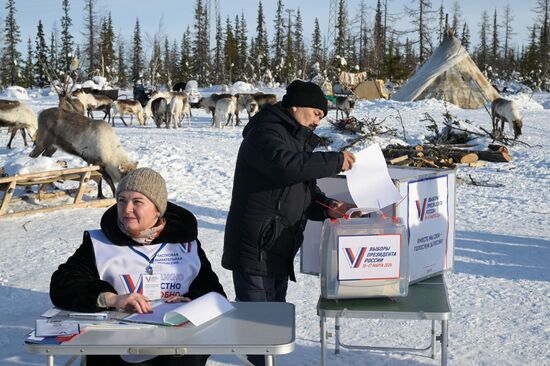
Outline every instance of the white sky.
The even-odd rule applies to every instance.
[[[111,12],[116,33],[122,34],[126,41],[131,40],[136,19],[139,18],[144,37],[156,34],[168,35],[171,42],[175,39],[179,42],[187,26],[192,29],[194,0],[164,0],[160,1],[128,0],[96,0],[96,7],[99,15],[105,15]],[[61,6],[63,0],[16,0],[17,21],[22,33],[22,50],[26,50],[26,43],[29,36],[34,46],[38,20],[41,19],[48,38],[55,23],[60,30]],[[319,19],[322,33],[327,34],[330,0],[302,0],[298,2],[283,0],[284,8],[300,9],[304,25],[304,36],[308,46],[313,30],[315,17]],[[461,0],[460,4],[463,14],[469,25],[473,44],[477,43],[481,13],[485,8],[492,19],[494,8],[501,15],[507,2],[495,0]],[[509,1],[514,18],[513,25],[514,34],[513,45],[518,46],[527,43],[529,34],[527,27],[532,25],[536,15],[533,10],[536,5],[536,0],[525,0],[523,1]],[[228,15],[233,21],[236,16],[244,12],[249,33],[255,34],[258,0],[218,0],[223,24]],[[404,5],[412,7],[417,0],[388,0],[388,11],[396,16],[396,27],[400,30],[412,29],[408,18],[404,13]],[[82,25],[84,17],[84,0],[71,0],[71,15],[73,22],[73,34],[78,42],[82,42]],[[267,30],[271,41],[273,33],[273,21],[277,0],[263,0]],[[433,0],[432,4],[436,9],[442,2],[450,18],[454,0]],[[352,19],[362,0],[348,0],[348,15]],[[0,19],[4,20],[6,0],[0,0]],[[365,4],[370,8],[370,12],[374,15],[375,0],[365,0]],[[211,0],[213,13],[215,0]],[[211,29],[214,34],[214,22]]]

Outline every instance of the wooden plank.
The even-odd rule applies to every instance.
[[[35,179],[52,179],[57,177],[64,176],[72,174],[78,174],[83,172],[92,171],[97,171],[101,168],[95,164],[91,166],[77,168],[65,169],[49,171],[31,173],[0,178],[0,183],[8,183],[15,180],[18,181],[27,181]]]
[[[84,189],[91,176],[91,172],[89,171],[87,172],[82,174],[79,184],[79,187],[74,199],[74,204],[81,202],[82,197],[84,193]]]
[[[6,189],[4,191],[4,196],[2,200],[2,203],[0,207],[0,215],[4,214],[7,210],[7,208],[15,191],[16,185],[16,181],[11,181],[13,182],[10,182]]]
[[[77,208],[96,208],[109,207],[115,204],[117,202],[113,197],[108,199],[103,199],[99,200],[87,201],[51,207],[22,211],[11,213],[1,215],[0,218],[9,218],[26,216],[39,213],[45,213],[52,212],[64,209]]]

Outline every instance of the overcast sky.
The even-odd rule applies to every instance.
[[[128,43],[131,39],[136,19],[139,18],[143,36],[151,38],[154,34],[168,35],[170,41],[177,40],[178,45],[187,26],[192,29],[194,0],[96,0],[97,13],[101,16],[111,13],[116,33],[121,34]],[[512,44],[516,46],[528,43],[528,27],[532,25],[535,17],[536,0],[510,0],[509,2],[496,0],[459,0],[463,16],[462,19],[467,21],[470,28],[473,43],[478,44],[479,25],[482,11],[487,10],[492,21],[494,9],[501,15],[506,4],[510,4],[514,18],[513,27],[515,33]],[[16,0],[17,22],[21,29],[23,43],[21,50],[25,49],[28,36],[34,45],[38,20],[42,19],[48,39],[55,23],[60,30],[61,5],[63,0]],[[308,46],[312,34],[315,18],[319,19],[322,33],[327,34],[330,0],[302,0],[298,1],[282,0],[286,8],[295,9],[299,8],[302,15],[304,26],[304,36]],[[255,33],[258,0],[219,0],[219,7],[223,22],[228,15],[233,21],[235,16],[244,13],[249,33]],[[407,30],[412,28],[404,11],[404,5],[412,7],[418,0],[388,0],[388,12],[396,17],[391,23],[395,23],[398,30]],[[84,16],[84,0],[70,0],[70,14],[73,21],[73,34],[77,42],[82,42],[82,27]],[[277,0],[263,0],[267,29],[271,41],[273,33],[273,21]],[[348,15],[352,20],[362,0],[348,0]],[[455,0],[445,0],[443,4],[450,17]],[[371,16],[369,18],[373,17],[376,0],[365,0],[365,4],[369,7]],[[6,13],[5,8],[6,0],[0,0],[0,15],[3,21]],[[432,0],[432,5],[437,8],[441,5],[441,0]],[[215,0],[210,0],[213,13]],[[212,23],[212,33],[214,33],[214,23]],[[416,38],[414,34],[410,38]]]

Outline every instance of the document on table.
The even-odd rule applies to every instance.
[[[68,336],[78,334],[80,333],[80,327],[78,322],[70,321],[55,321],[48,319],[36,319],[35,335],[39,337],[58,336]]]
[[[355,154],[356,160],[352,169],[344,173],[347,177],[347,183],[349,191],[357,207],[362,208],[376,208],[381,209],[402,199],[401,195],[391,180],[381,148],[378,144],[374,144]]]
[[[153,306],[153,312],[144,314],[133,314],[123,319],[125,321],[176,326],[189,322],[196,326],[198,326],[234,308],[228,300],[217,292],[210,292],[190,302],[184,303],[167,303],[161,302]]]

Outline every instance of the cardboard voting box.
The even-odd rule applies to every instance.
[[[406,296],[408,292],[409,278],[407,267],[408,252],[405,227],[400,219],[383,216],[381,212],[371,212],[367,217],[328,219],[323,224],[321,239],[321,253],[327,253],[321,257],[321,297],[328,299],[345,299],[358,298]]]
[[[407,236],[409,283],[414,283],[452,269],[454,264],[455,214],[455,201],[456,171],[449,169],[439,169],[400,167],[388,166],[389,174],[403,197],[401,201],[382,209],[385,214],[399,217],[406,226]],[[304,235],[304,241],[301,251],[300,272],[320,275],[322,255],[330,255],[320,251],[321,232],[322,222],[308,221]],[[344,201],[353,202],[348,190],[345,176],[321,178],[317,182],[322,191],[330,197]]]

